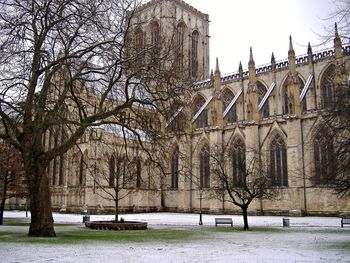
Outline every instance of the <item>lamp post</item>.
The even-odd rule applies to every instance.
[[[199,220],[199,225],[203,225],[202,218],[202,189],[200,189],[199,192],[200,209]]]

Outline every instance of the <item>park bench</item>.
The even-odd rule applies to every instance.
[[[343,228],[344,225],[349,224],[350,224],[350,217],[343,217],[341,220],[341,227]]]
[[[215,225],[217,228],[217,225],[222,224],[230,224],[232,228],[233,226],[233,222],[232,218],[215,218]]]

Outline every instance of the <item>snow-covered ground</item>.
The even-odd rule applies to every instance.
[[[223,231],[211,232],[208,238],[200,239],[172,241],[133,242],[119,243],[95,242],[81,242],[75,245],[59,245],[16,243],[1,243],[0,250],[0,262],[83,262],[87,263],[110,262],[215,262],[350,262],[350,225],[343,229],[340,228],[340,218],[332,217],[290,217],[290,228],[285,228],[281,231],[255,231],[245,232],[241,231],[227,232]],[[127,220],[147,221],[150,229],[168,228],[173,229],[195,229],[200,232],[202,227],[204,232],[206,228],[215,227],[214,218],[228,216],[208,215],[203,215],[203,227],[198,226],[199,214],[156,213],[148,214],[133,214],[121,215]],[[249,216],[250,227],[269,227],[282,229],[282,217]],[[82,215],[63,214],[54,214],[55,223],[82,223]],[[4,218],[25,218],[25,212],[7,211]],[[242,216],[230,216],[233,220],[235,226],[242,226]],[[114,218],[110,216],[91,215],[91,220],[104,220]],[[9,227],[0,226],[0,232]]]

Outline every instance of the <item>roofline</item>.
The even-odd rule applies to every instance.
[[[181,6],[188,11],[195,13],[200,16],[209,21],[209,15],[202,12],[185,2],[181,0],[151,0],[146,3],[136,8],[136,12],[139,12],[144,10],[148,8],[161,2],[165,2],[165,1],[169,2],[173,2]]]

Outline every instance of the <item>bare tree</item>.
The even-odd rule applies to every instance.
[[[20,152],[8,145],[1,143],[0,146],[0,194],[1,198],[0,211],[0,225],[4,224],[3,223],[3,216],[5,205],[6,199],[13,197],[17,197],[22,198],[27,196],[27,189],[24,178],[23,168],[23,164]]]
[[[183,86],[174,75],[175,71],[171,62],[174,57],[172,42],[156,36],[156,42],[141,46],[134,45],[135,15],[139,4],[139,0],[54,0],[40,0],[36,1],[18,0],[0,0],[0,114],[2,126],[0,137],[22,153],[25,173],[27,178],[30,198],[31,220],[29,231],[29,236],[56,236],[54,229],[51,206],[50,181],[46,173],[49,163],[55,158],[63,155],[76,144],[89,127],[110,123],[118,124],[138,137],[142,149],[141,130],[152,140],[159,142],[160,129],[154,124],[164,116],[168,116],[167,109]],[[61,138],[48,148],[45,138],[56,129],[61,129]],[[129,122],[125,115],[128,111],[133,113],[133,121]]]
[[[333,20],[337,22],[339,32],[340,36],[343,40],[347,40],[347,43],[350,39],[350,1],[348,0],[333,0],[334,8],[329,14],[327,20]],[[330,29],[331,29],[330,32],[333,32],[333,24]]]
[[[248,208],[252,201],[256,199],[269,199],[273,198],[273,190],[270,186],[270,181],[265,169],[262,164],[262,160],[260,160],[258,153],[253,150],[250,151],[246,158],[245,148],[238,149],[234,154],[230,149],[218,147],[210,150],[210,162],[212,181],[214,182],[213,189],[214,197],[220,200],[229,202],[241,208],[244,222],[244,230],[248,230]]]
[[[98,165],[93,164],[90,172],[93,182],[96,187],[95,193],[103,199],[114,203],[115,218],[115,222],[118,222],[119,218],[119,212],[120,202],[128,196],[140,188],[144,183],[142,176],[142,171],[144,160],[142,160],[142,151],[140,152],[138,144],[131,141],[125,141],[120,137],[115,136],[118,132],[113,126],[109,125],[109,130],[113,130],[114,134],[108,141],[102,140],[99,143],[104,145],[102,155],[99,159]]]
[[[317,166],[318,170],[316,170],[313,179],[317,182],[334,188],[335,192],[340,195],[350,195],[350,88],[349,83],[347,85],[337,86],[334,91],[335,93],[334,101],[330,105],[323,113],[323,123],[319,127],[317,133],[321,135],[323,144],[321,149],[317,149],[316,159],[319,155],[320,162]]]

